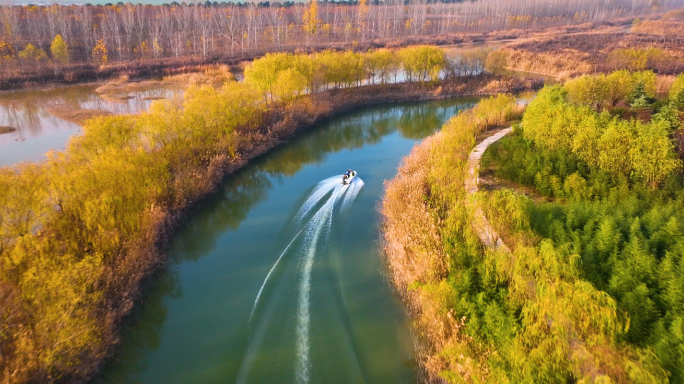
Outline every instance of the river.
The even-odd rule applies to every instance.
[[[455,99],[367,108],[330,120],[258,159],[223,182],[218,192],[196,209],[172,239],[167,264],[151,278],[141,302],[124,327],[121,345],[96,383],[283,383],[415,383],[415,363],[411,329],[403,307],[387,281],[378,249],[378,215],[376,207],[383,192],[383,181],[393,177],[401,160],[419,140],[436,131],[452,115],[475,104],[476,99]],[[341,185],[340,176],[348,167],[359,172],[349,187]]]

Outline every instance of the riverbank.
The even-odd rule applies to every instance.
[[[3,204],[11,210],[23,209],[11,196],[33,198],[28,207],[34,212],[45,212],[42,217],[32,216],[27,228],[41,224],[43,228],[19,244],[9,238],[4,241],[4,257],[17,257],[17,252],[30,253],[31,259],[10,259],[20,261],[3,270],[2,305],[10,311],[4,326],[22,332],[6,334],[3,344],[3,370],[12,382],[43,381],[78,382],[91,378],[116,344],[120,322],[134,306],[143,282],[163,261],[168,238],[196,204],[213,192],[223,178],[298,133],[325,119],[359,107],[403,101],[440,99],[464,95],[489,94],[531,88],[533,83],[489,76],[479,76],[434,83],[411,83],[370,86],[329,91],[301,97],[290,104],[272,105],[267,111],[240,112],[235,132],[227,136],[219,130],[217,139],[200,142],[188,135],[181,147],[166,145],[172,153],[156,152],[146,154],[120,146],[128,136],[129,124],[163,117],[171,123],[163,123],[164,129],[175,129],[174,117],[159,109],[155,114],[130,120],[124,116],[100,117],[85,126],[85,135],[75,140],[66,155],[57,155],[44,165],[22,165],[19,174],[8,168],[4,173],[2,185],[23,194],[3,193]],[[245,98],[259,100],[243,91],[237,93],[234,108],[250,111]],[[35,280],[22,273],[28,262],[40,265],[41,277]],[[62,239],[70,237],[73,226],[83,228],[72,244],[64,244]],[[160,155],[166,156],[170,174],[154,165]],[[15,282],[18,276],[23,292],[31,292],[36,300],[26,302]],[[101,196],[117,196],[109,203],[111,208],[102,207]],[[80,297],[75,307],[63,301],[69,297]],[[208,97],[216,102],[232,100],[232,96]],[[57,205],[42,206],[51,192],[57,193],[45,202],[55,201]],[[88,249],[101,249],[100,256],[92,257]],[[33,185],[33,193],[25,193],[23,185]],[[83,289],[94,298],[80,296]],[[186,118],[196,118],[188,109]],[[21,232],[25,227],[9,227]],[[100,128],[107,135],[99,137]],[[198,148],[188,153],[184,148]],[[54,258],[55,251],[64,257]],[[96,210],[82,211],[89,206]]]
[[[459,300],[458,293],[448,280],[458,271],[471,268],[483,250],[476,229],[472,226],[474,211],[465,184],[470,179],[468,174],[469,156],[479,134],[492,126],[502,126],[516,115],[514,98],[501,95],[495,98],[487,100],[476,107],[451,119],[440,132],[426,139],[404,159],[395,178],[385,184],[386,193],[381,205],[383,250],[388,266],[391,281],[408,307],[417,333],[416,348],[423,382],[457,382],[456,377],[468,380],[482,379],[487,369],[482,356],[472,353],[474,349],[487,354],[492,353],[465,331],[467,318],[454,310]]]

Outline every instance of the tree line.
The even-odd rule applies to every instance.
[[[244,74],[246,83],[250,84],[263,93],[268,100],[287,100],[298,95],[336,88],[358,86],[363,84],[380,83],[384,84],[395,81],[399,75],[406,81],[437,81],[442,75],[448,61],[444,51],[439,48],[431,46],[415,46],[396,50],[382,49],[359,53],[351,51],[344,52],[324,51],[310,55],[282,53],[267,54],[247,66]]]
[[[48,6],[0,6],[0,64],[7,69],[31,69],[49,63],[60,66],[69,63],[94,63],[100,65],[129,61],[165,58],[198,57],[206,59],[249,57],[272,51],[292,50],[327,44],[342,44],[348,47],[408,37],[432,37],[446,34],[543,27],[601,21],[612,18],[653,12],[681,5],[681,0],[664,0],[654,7],[651,0],[615,0],[607,5],[580,0],[529,0],[513,2],[488,0],[462,2],[402,1],[398,0],[376,1],[359,0],[355,5],[348,6],[333,2],[292,3],[288,6],[223,3],[172,3],[158,6],[124,3],[101,6],[54,5]],[[67,54],[65,58],[52,56],[49,47],[58,36],[63,39]]]

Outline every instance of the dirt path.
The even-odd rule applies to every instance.
[[[503,250],[510,253],[510,249],[504,244],[502,240],[488,221],[485,216],[474,195],[478,190],[479,172],[480,160],[485,151],[490,145],[504,137],[513,130],[512,127],[500,131],[487,138],[475,147],[471,152],[468,159],[468,173],[465,182],[465,188],[468,196],[466,201],[469,206],[473,208],[474,215],[472,224],[480,239],[487,248]]]

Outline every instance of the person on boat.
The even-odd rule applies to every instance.
[[[351,169],[348,169],[345,174],[345,175],[347,178],[351,176]]]

